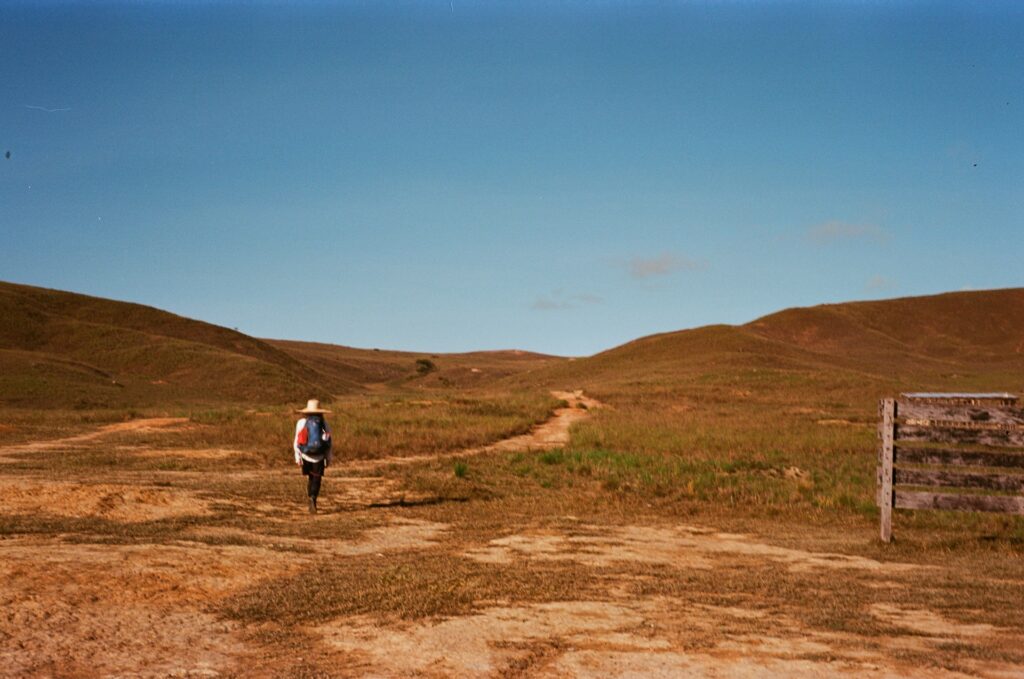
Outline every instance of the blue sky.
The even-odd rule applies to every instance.
[[[397,4],[4,3],[0,13],[0,279],[149,304],[259,336],[316,340],[356,346],[446,351],[516,347],[562,354],[588,354],[649,333],[722,322],[738,323],[794,305],[1024,285],[1024,6],[1007,3],[573,3],[474,3],[447,1]]]

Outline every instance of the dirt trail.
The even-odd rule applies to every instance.
[[[504,439],[487,445],[438,454],[380,458],[369,460],[343,461],[342,466],[347,470],[358,471],[373,470],[392,465],[407,465],[428,462],[441,458],[466,457],[492,452],[523,452],[533,450],[547,450],[568,444],[570,440],[570,430],[572,425],[588,417],[591,410],[603,407],[602,403],[584,395],[582,391],[578,390],[574,392],[560,391],[551,391],[552,396],[567,403],[567,407],[557,408],[549,419],[535,427],[528,433]]]
[[[13,454],[33,452],[44,452],[74,446],[91,443],[111,435],[146,432],[179,427],[189,423],[188,418],[178,418],[164,417],[135,419],[102,426],[97,429],[78,435],[56,439],[4,446],[0,446],[0,461],[4,460],[8,455]]]
[[[591,410],[602,407],[601,402],[577,392],[553,391],[552,396],[566,402],[566,407],[556,409],[551,417],[525,434],[503,439],[487,445],[443,453],[362,460],[340,460],[329,476],[330,492],[324,503],[326,510],[418,504],[435,501],[435,497],[407,490],[400,480],[378,474],[366,476],[365,471],[379,472],[390,466],[426,463],[439,459],[466,457],[492,452],[509,452],[551,449],[569,444],[571,425],[588,417]],[[29,513],[39,512],[64,516],[118,518],[129,520],[127,513],[135,512],[134,522],[172,516],[207,513],[205,503],[180,492],[136,490],[136,473],[112,470],[101,484],[47,484],[45,494],[39,482],[33,484],[20,480],[14,484],[0,483],[6,497],[0,508]],[[188,418],[145,418],[111,424],[71,437],[0,447],[0,463],[13,461],[15,454],[31,452],[52,452],[99,443],[107,437],[128,433],[173,432],[188,424]],[[228,458],[237,451],[213,448],[201,449],[161,449],[137,448],[132,453],[144,457],[172,457],[216,459]],[[149,473],[151,481],[203,480],[205,472],[178,471]],[[250,470],[233,470],[232,479],[258,479],[282,475],[282,470]],[[338,476],[354,472],[365,475]]]

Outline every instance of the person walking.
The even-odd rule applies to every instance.
[[[323,414],[332,412],[321,407],[318,399],[309,399],[305,408],[295,411],[303,415],[297,422],[293,444],[295,462],[302,467],[302,474],[308,477],[307,490],[309,501],[309,514],[317,514],[317,498],[320,491],[322,478],[326,469],[332,463],[332,447],[331,432]]]

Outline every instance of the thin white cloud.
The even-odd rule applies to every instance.
[[[875,275],[868,279],[865,288],[869,291],[881,291],[892,290],[897,287],[895,278],[882,275]]]
[[[947,155],[953,160],[958,162],[958,164],[976,166],[980,161],[981,155],[977,148],[965,141],[958,141],[947,147]]]
[[[856,224],[835,220],[831,220],[810,227],[805,234],[806,239],[816,246],[826,246],[837,242],[861,240],[877,243],[884,243],[890,238],[889,233],[877,225],[869,223],[861,224]]]
[[[32,110],[37,110],[42,111],[48,113],[54,113],[71,111],[71,108],[50,108],[39,106],[25,104],[25,108]]]
[[[635,257],[628,261],[628,269],[631,277],[638,280],[652,277],[669,275],[679,271],[696,271],[706,269],[708,265],[706,261],[692,259],[675,254],[667,252],[657,256],[649,258]]]
[[[570,303],[563,301],[557,301],[548,297],[538,296],[531,306],[531,309],[544,311],[555,310],[570,309],[574,307]]]
[[[599,296],[589,293],[582,293],[570,295],[565,295],[561,290],[557,290],[548,295],[539,295],[531,305],[531,309],[542,311],[565,310],[574,309],[584,305],[602,304],[605,300]]]

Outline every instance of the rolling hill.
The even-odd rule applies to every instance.
[[[961,292],[880,301],[833,304],[783,310],[739,326],[717,325],[647,336],[583,359],[511,379],[587,388],[605,394],[663,390],[696,385],[770,390],[800,382],[813,382],[808,391],[861,387],[873,393],[888,389],[1021,389],[1024,385],[1024,289]]]
[[[5,319],[0,329],[0,399],[8,404],[27,406],[43,402],[64,406],[144,405],[162,401],[200,400],[275,401],[300,398],[307,393],[330,393],[355,387],[330,380],[279,349],[238,332],[140,305],[9,283],[0,283],[0,315]]]
[[[0,281],[0,403],[20,407],[127,407],[179,402],[273,403],[302,401],[314,394],[327,401],[333,396],[386,387],[478,386],[497,378],[541,366],[560,359],[516,351],[461,354],[430,354],[369,350],[302,342],[257,339],[229,329],[141,305]]]
[[[469,388],[486,386],[497,380],[565,362],[564,358],[517,350],[482,351],[461,353],[427,354],[401,351],[360,349],[337,345],[283,340],[265,340],[271,345],[339,380],[353,382],[372,389],[389,387],[420,388],[446,387]]]
[[[647,336],[584,359],[566,359],[519,351],[432,354],[366,349],[296,341],[257,339],[229,329],[140,305],[10,283],[0,284],[0,402],[25,408],[44,403],[67,407],[133,406],[158,403],[219,401],[275,403],[387,389],[583,387],[606,395],[700,388],[772,390],[803,384],[796,392],[823,393],[835,388],[858,388],[873,393],[886,389],[1021,389],[1024,385],[1024,289],[981,291],[788,309],[739,326],[719,325]]]

